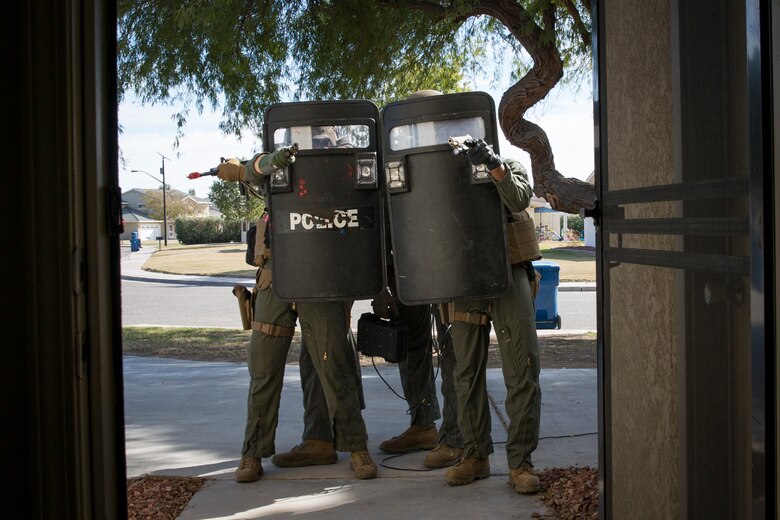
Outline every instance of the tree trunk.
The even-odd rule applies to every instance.
[[[480,2],[477,7],[478,14],[486,14],[500,20],[522,44],[533,60],[534,65],[521,79],[504,93],[498,107],[500,125],[508,141],[530,154],[535,195],[546,199],[554,209],[567,213],[579,213],[581,208],[593,208],[596,199],[595,186],[575,178],[566,178],[556,170],[553,153],[546,133],[537,125],[525,119],[524,114],[529,108],[542,99],[556,86],[563,74],[563,64],[555,42],[555,19],[552,5],[543,16],[546,25],[543,29],[534,23],[532,17],[517,2],[504,0]]]

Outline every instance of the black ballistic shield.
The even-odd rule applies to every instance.
[[[382,111],[384,169],[392,244],[392,253],[398,298],[407,305],[434,303],[499,296],[509,289],[511,273],[507,250],[505,210],[486,170],[473,167],[464,154],[454,154],[449,142],[454,137],[484,138],[498,153],[495,109],[492,98],[487,93],[471,92],[410,99],[390,104]]]
[[[270,176],[267,197],[273,268],[273,287],[280,298],[286,301],[371,299],[385,287],[382,200],[378,183],[378,166],[380,159],[377,130],[378,108],[370,101],[317,101],[273,105],[266,110],[264,142],[266,151],[297,142],[299,147],[295,162],[285,171],[278,171]]]

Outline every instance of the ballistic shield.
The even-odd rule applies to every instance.
[[[286,169],[274,171],[269,177],[266,188],[273,267],[273,287],[280,298],[287,301],[371,299],[385,287],[382,200],[378,179],[378,166],[380,162],[378,127],[379,115],[377,107],[368,100],[282,103],[270,106],[265,113],[264,146],[269,151],[298,142],[296,161]]]
[[[499,296],[510,288],[511,272],[507,251],[506,214],[488,171],[483,165],[476,167],[451,143],[468,139],[484,139],[498,153],[497,129],[494,102],[488,94],[481,92],[463,93],[412,98],[387,105],[382,112],[384,168],[397,295],[406,305],[433,303]]]

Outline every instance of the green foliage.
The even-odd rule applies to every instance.
[[[583,218],[578,215],[569,215],[567,221],[569,229],[574,230],[578,232],[582,235],[584,231],[584,222]]]
[[[219,180],[213,183],[209,191],[209,198],[219,210],[226,221],[256,220],[260,218],[264,210],[264,201],[252,196],[247,197],[241,194],[239,183]]]
[[[166,215],[169,222],[174,221],[179,217],[188,216],[196,214],[199,209],[197,203],[190,199],[183,196],[181,192],[171,192],[169,186],[166,190],[165,197],[165,205],[163,205],[163,193],[161,184],[160,190],[149,190],[145,192],[143,197],[146,210],[149,214],[150,218],[158,220],[163,220]]]
[[[522,47],[530,41],[557,46],[571,83],[586,79],[590,66],[590,1],[526,0],[487,3],[470,0],[420,0],[412,3],[393,0],[184,0],[169,3],[147,0],[118,0],[118,82],[120,97],[131,91],[144,103],[179,101],[185,108],[173,117],[181,133],[192,106],[200,113],[206,105],[223,108],[222,131],[238,135],[247,130],[254,136],[261,136],[263,109],[271,103],[296,99],[371,99],[380,106],[420,89],[434,89],[446,92],[468,90],[490,70],[502,75],[504,64],[514,67],[514,81],[534,64]],[[512,20],[515,26],[507,27],[498,20]]]
[[[240,222],[236,221],[227,221],[217,217],[202,217],[200,218],[180,218],[176,220],[175,225],[176,234],[180,243],[188,245],[196,244],[217,243],[240,242],[241,238]]]

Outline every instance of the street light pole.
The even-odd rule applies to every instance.
[[[164,223],[164,244],[167,248],[168,243],[167,242],[168,229],[167,228],[167,220],[166,197],[166,189],[167,189],[165,181],[165,167],[164,162],[166,159],[171,160],[159,153],[157,154],[161,156],[161,166],[160,171],[162,176],[163,190],[163,201]]]
[[[163,212],[164,222],[163,237],[165,242],[165,246],[167,246],[167,219],[166,196],[165,171],[164,170],[164,160],[169,158],[163,156],[160,154],[163,159],[162,167],[159,169],[162,175],[163,195]],[[150,177],[158,182],[162,182],[160,180],[144,170],[134,169],[130,172],[137,172],[144,173]]]

